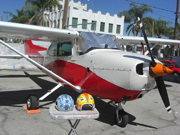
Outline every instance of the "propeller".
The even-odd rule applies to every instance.
[[[145,41],[150,55],[152,61],[151,61],[149,69],[149,73],[152,78],[156,78],[155,79],[158,89],[159,92],[163,102],[165,106],[167,111],[170,113],[171,111],[170,103],[169,100],[165,84],[162,76],[164,75],[172,72],[172,70],[162,65],[163,64],[156,63],[152,55],[149,45],[146,34],[141,21],[139,17],[138,18],[139,25],[142,31],[144,38]]]

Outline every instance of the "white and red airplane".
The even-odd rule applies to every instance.
[[[39,105],[39,101],[41,101],[60,87],[66,86],[80,93],[86,92],[94,96],[109,99],[118,103],[117,109],[115,113],[115,118],[118,125],[124,127],[128,124],[128,114],[122,109],[121,103],[125,103],[127,101],[134,100],[140,98],[145,94],[154,88],[156,83],[167,111],[170,112],[171,110],[166,88],[162,76],[172,71],[171,70],[163,66],[161,62],[153,58],[150,51],[148,42],[145,33],[144,34],[145,42],[144,41],[143,37],[138,37],[118,36],[85,32],[81,32],[37,26],[5,22],[0,22],[0,36],[4,36],[12,38],[18,38],[25,39],[25,49],[26,55],[16,50],[0,39],[0,43],[4,45],[18,54],[17,58],[22,57],[26,59],[52,78],[57,81],[57,85],[40,98],[38,98],[34,95],[28,95],[27,104],[28,109],[36,109]],[[140,44],[141,42],[147,44],[149,51],[151,57],[125,52],[121,49],[120,44]],[[179,45],[180,41],[174,40],[152,38],[148,38],[150,44],[164,44]],[[31,40],[50,41],[51,43],[48,49],[33,44]],[[1,56],[1,58],[9,58],[12,56]],[[11,57],[15,59],[15,56]]]

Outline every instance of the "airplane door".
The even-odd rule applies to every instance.
[[[44,66],[48,68],[49,69],[54,72],[54,71],[57,66],[56,62],[55,62],[57,58],[57,45],[55,44],[53,44],[48,48],[47,53],[44,59]]]
[[[73,75],[75,71],[74,68],[74,63],[73,65],[71,61],[72,57],[72,46],[71,42],[66,42],[64,43],[58,43],[57,48],[57,55],[56,59],[57,69],[57,74],[60,75],[60,76],[68,81],[72,82],[73,80]]]

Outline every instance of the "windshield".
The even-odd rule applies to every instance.
[[[80,32],[81,36],[79,40],[80,49],[84,54],[88,49],[93,48],[99,48],[97,49],[104,48],[111,48],[118,49],[122,50],[122,49],[119,44],[117,40],[116,41],[116,36],[113,35],[101,34],[86,32]]]
[[[180,64],[176,62],[172,62],[173,64],[176,68],[180,68]]]

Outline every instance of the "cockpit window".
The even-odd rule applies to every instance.
[[[58,46],[58,56],[71,56],[72,54],[72,44],[70,43],[59,43]]]
[[[81,53],[85,53],[90,49],[102,49],[100,48],[105,49],[118,49],[122,50],[122,49],[116,38],[116,36],[112,35],[102,34],[87,32],[80,32],[81,35],[79,39],[79,49],[83,52]]]
[[[49,48],[48,51],[48,55],[52,56],[56,56],[56,44],[52,44]]]

